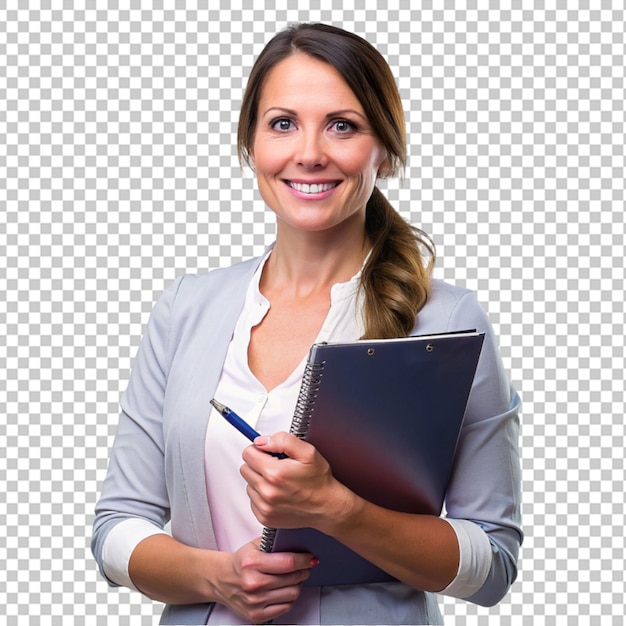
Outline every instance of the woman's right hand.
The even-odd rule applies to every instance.
[[[252,623],[264,623],[290,611],[300,594],[301,584],[310,576],[310,569],[317,563],[312,554],[304,553],[266,553],[259,550],[260,538],[246,544],[234,553],[223,554],[222,566],[214,584],[216,597],[216,601],[227,606],[234,612]]]
[[[268,621],[289,611],[300,594],[301,585],[309,576],[310,570],[317,562],[310,553],[267,553],[259,551],[260,538],[251,541],[233,553],[190,547],[165,534],[156,534],[140,542],[132,552],[129,564],[129,573],[134,585],[143,593],[152,599],[168,604],[188,604],[218,602],[226,606],[250,623],[260,623]]]

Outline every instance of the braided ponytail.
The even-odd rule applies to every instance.
[[[424,232],[405,221],[390,204],[376,186],[367,204],[366,230],[372,244],[372,251],[362,273],[360,287],[364,295],[365,338],[390,338],[408,335],[414,328],[417,315],[428,299],[430,288],[430,280],[435,257],[434,244]],[[429,257],[425,263],[420,247],[425,249]]]

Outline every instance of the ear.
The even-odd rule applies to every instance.
[[[254,155],[253,151],[248,149],[246,161],[247,165],[251,168],[252,172],[256,172],[255,166]]]
[[[388,155],[382,162],[379,167],[377,174],[378,178],[386,178],[391,175],[391,166],[390,161]]]

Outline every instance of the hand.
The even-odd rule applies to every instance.
[[[241,474],[248,483],[247,492],[250,498],[252,511],[260,522],[268,527],[288,528],[311,527],[322,529],[326,520],[336,519],[346,508],[351,493],[333,477],[329,464],[312,445],[289,434],[281,432],[271,436],[258,437],[243,453],[244,464],[241,468]],[[286,453],[289,458],[279,459],[266,453]]]
[[[216,586],[216,592],[219,602],[227,606],[250,623],[261,623],[266,622],[289,611],[299,596],[302,583],[309,577],[311,567],[316,566],[316,561],[310,553],[264,553],[259,550],[260,538],[245,545],[236,552],[226,555],[224,566]]]

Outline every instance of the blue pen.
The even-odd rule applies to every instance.
[[[213,407],[234,427],[251,441],[252,441],[261,435],[231,409],[225,405],[211,398],[210,402]],[[281,459],[287,458],[287,454],[269,452],[270,455]]]

